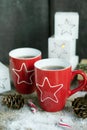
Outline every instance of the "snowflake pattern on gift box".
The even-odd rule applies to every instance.
[[[1,89],[5,89],[6,87],[7,78],[0,78],[0,87]]]
[[[76,26],[74,24],[70,24],[72,23],[67,19],[64,20],[66,21],[62,24],[58,24],[58,28],[61,30],[60,34],[62,35],[67,34],[72,35],[72,29]]]
[[[16,74],[17,78],[17,84],[25,83],[26,84],[32,85],[33,84],[32,77],[34,74],[34,70],[28,70],[25,63],[22,63],[21,67],[19,68],[21,69],[16,69],[14,68],[12,69],[15,74]],[[25,71],[25,75],[22,75],[22,73],[24,73]],[[28,79],[28,77],[29,77],[29,78]]]
[[[60,43],[55,42],[53,47],[52,47],[50,51],[50,55],[53,57],[62,58],[67,58],[69,56],[69,52],[67,46],[70,47],[67,42],[65,44],[64,42]]]
[[[49,79],[46,77],[45,77],[42,83],[43,84],[36,83],[36,85],[38,89],[39,90],[41,95],[40,94],[41,98],[40,96],[41,100],[41,102],[45,102],[44,101],[49,99],[54,102],[57,103],[58,103],[58,99],[56,95],[63,87],[63,84],[53,85],[53,87],[50,83]],[[44,90],[44,91],[43,92],[43,90]]]

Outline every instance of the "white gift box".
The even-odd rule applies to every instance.
[[[79,25],[79,15],[76,11],[75,13],[73,12],[56,12],[55,14],[54,25],[55,26],[54,29],[55,34],[54,32],[55,37],[60,37],[62,39],[68,39],[69,38],[78,39]]]
[[[52,37],[48,38],[48,57],[51,58],[62,58],[70,60],[71,58],[71,57],[75,56],[76,50],[76,40],[74,39],[67,39],[63,40],[65,39],[55,38],[53,35]]]
[[[3,64],[0,62],[0,93],[1,93],[11,90],[10,77],[9,71],[8,67]]]

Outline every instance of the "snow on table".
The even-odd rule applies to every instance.
[[[2,96],[0,96],[0,130],[78,130],[87,130],[87,119],[78,118],[73,111],[71,103],[73,99],[79,96],[84,96],[86,92],[79,92],[75,94],[68,99],[66,105],[64,109],[58,112],[47,112],[42,110],[38,104],[38,102],[36,94],[32,94],[27,97],[28,98],[32,99],[33,102],[37,105],[38,109],[38,111],[34,113],[32,112],[27,104],[23,105],[25,106],[19,110],[13,110],[9,109],[5,106],[3,106],[1,102],[2,100]],[[61,125],[62,124],[64,125]]]

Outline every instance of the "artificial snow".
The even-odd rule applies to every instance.
[[[32,112],[27,104],[23,105],[25,106],[19,110],[14,110],[10,109],[5,106],[2,105],[1,102],[2,97],[0,97],[0,130],[78,130],[87,130],[87,119],[78,118],[73,111],[71,104],[72,100],[77,97],[80,96],[84,96],[86,92],[79,92],[75,94],[68,99],[64,109],[58,112],[47,112],[42,110],[38,104],[38,102],[37,97],[35,97],[31,95],[29,98],[32,98],[32,102],[33,100],[36,105],[37,105],[38,109],[39,110],[35,113],[32,113]],[[58,124],[61,120],[66,124],[70,126],[70,127],[71,128],[58,125]]]

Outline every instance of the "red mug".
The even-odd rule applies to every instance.
[[[35,78],[37,91],[37,95],[39,100],[40,105],[43,109],[44,110],[50,112],[54,112],[62,110],[64,108],[67,98],[73,94],[81,90],[83,90],[82,89],[86,83],[86,76],[84,72],[80,70],[76,70],[72,71],[72,68],[70,64],[65,61],[61,59],[53,58],[46,58],[48,59],[43,59],[36,62],[35,61],[34,67],[35,65]],[[75,76],[79,74],[83,76],[84,81],[83,83],[72,90],[70,88],[71,83]]]
[[[87,91],[87,81],[86,79],[86,84],[85,85],[82,89],[82,91]],[[78,81],[80,85],[83,84],[84,80],[78,80]]]
[[[37,49],[31,48],[16,48],[18,49],[11,50],[9,53],[10,69],[12,80],[16,89],[19,93],[25,94],[29,94],[35,91],[35,82],[34,67],[34,63],[39,60],[41,59],[41,51]]]

